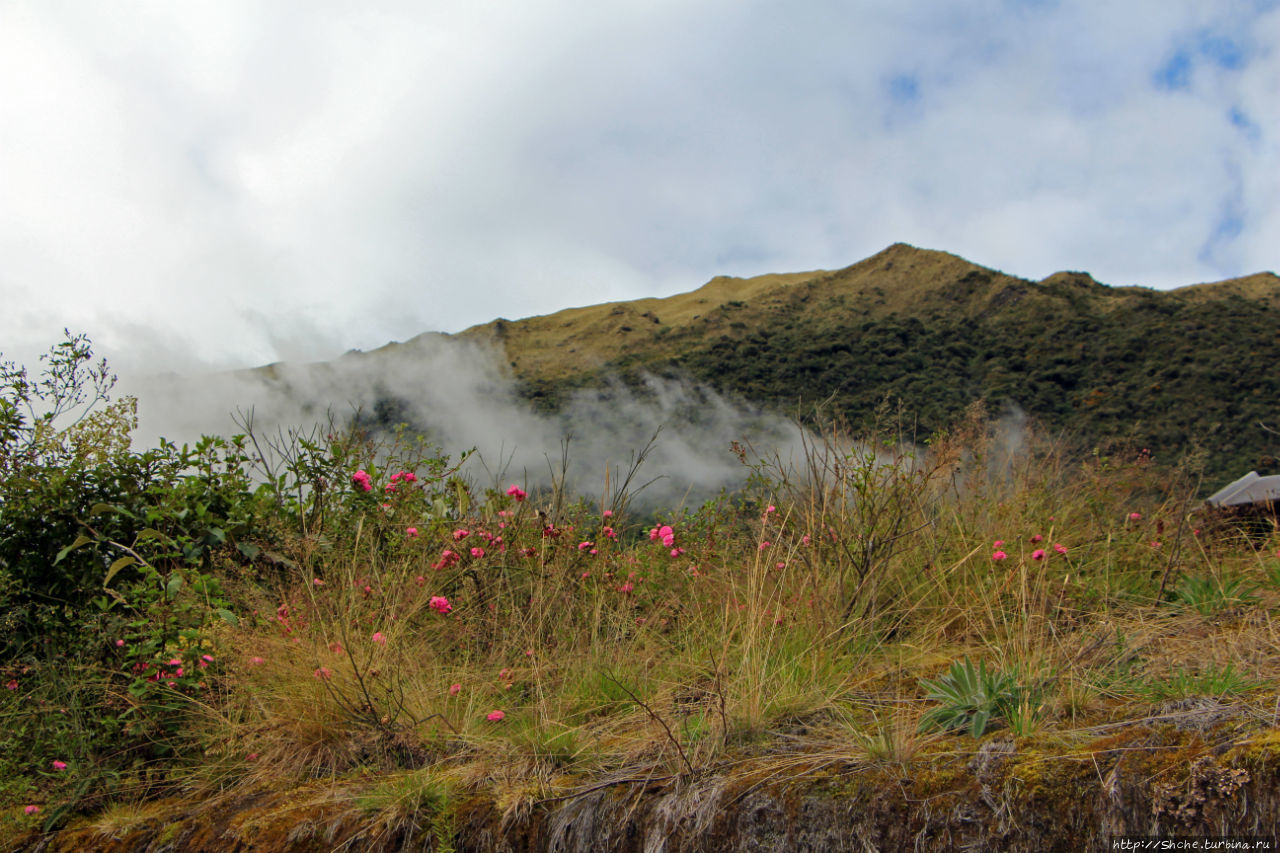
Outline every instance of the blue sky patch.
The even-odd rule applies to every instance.
[[[907,74],[898,74],[889,79],[886,86],[890,98],[897,104],[908,104],[916,102],[920,96],[918,79],[915,75]]]
[[[1187,51],[1179,50],[1155,74],[1155,84],[1159,88],[1171,91],[1187,89],[1190,84],[1191,58]]]
[[[1224,36],[1202,33],[1198,41],[1198,50],[1199,54],[1214,65],[1227,70],[1240,70],[1246,63],[1246,56],[1244,48],[1234,40]]]
[[[1261,126],[1238,106],[1233,106],[1228,113],[1228,119],[1233,127],[1237,128],[1250,142],[1259,142],[1262,136]]]

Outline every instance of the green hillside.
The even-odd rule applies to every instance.
[[[819,403],[857,423],[887,398],[901,402],[923,436],[946,426],[972,401],[983,398],[994,413],[1015,405],[1051,429],[1087,446],[1117,440],[1171,459],[1197,443],[1207,450],[1209,486],[1251,470],[1276,472],[1280,436],[1265,427],[1279,428],[1280,278],[1270,273],[1165,291],[1101,285],[1085,273],[1059,273],[1037,282],[1009,276],[945,253],[898,244],[842,271],[713,280],[697,291],[672,297],[586,307],[518,321],[500,320],[465,331],[461,337],[487,339],[504,346],[512,369],[530,400],[554,410],[571,390],[615,376],[634,383],[644,372],[685,377],[802,416]]]

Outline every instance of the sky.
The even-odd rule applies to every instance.
[[[1088,271],[1104,283],[1164,288],[1280,268],[1280,4],[1274,0],[964,0],[608,0],[435,1],[225,0],[121,3],[0,0],[0,353],[28,364],[68,329],[86,333],[121,372],[189,372],[322,359],[418,335],[587,304],[689,291],[715,276],[842,268],[899,241],[952,253],[1033,280],[1063,269]]]

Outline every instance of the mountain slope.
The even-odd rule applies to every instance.
[[[901,402],[923,436],[948,425],[972,400],[985,399],[994,411],[1015,406],[1083,443],[1121,441],[1171,459],[1195,444],[1205,445],[1211,482],[1229,480],[1253,467],[1263,473],[1279,471],[1280,437],[1262,425],[1280,428],[1280,278],[1271,273],[1166,291],[1101,285],[1084,272],[1059,272],[1037,283],[991,270],[950,254],[898,244],[845,269],[739,279],[720,277],[685,295],[577,308],[518,321],[498,320],[466,330],[457,337],[499,345],[526,396],[545,409],[555,409],[572,389],[617,378],[634,383],[645,373],[693,379],[732,394],[803,415],[820,402],[858,423],[887,398]]]

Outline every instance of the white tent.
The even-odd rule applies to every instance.
[[[1226,507],[1271,502],[1280,503],[1280,475],[1260,476],[1254,470],[1205,499],[1208,504],[1219,507]]]

